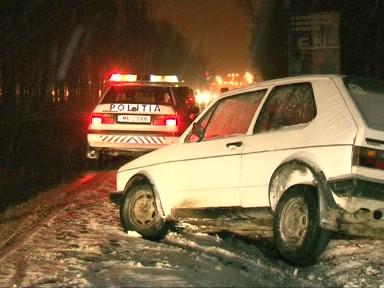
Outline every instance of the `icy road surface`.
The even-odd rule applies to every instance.
[[[346,240],[338,239],[331,242],[318,264],[308,267],[296,267],[288,264],[278,258],[268,241],[246,241],[230,236],[223,238],[214,235],[198,234],[170,233],[164,241],[156,243],[145,240],[135,233],[123,233],[119,219],[118,206],[110,200],[110,194],[115,188],[115,172],[111,171],[84,174],[79,180],[44,192],[27,203],[0,214],[0,287],[38,286],[43,287],[128,287],[161,287],[206,287],[210,286],[225,287],[384,287],[384,241],[372,240]]]

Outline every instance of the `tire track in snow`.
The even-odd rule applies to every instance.
[[[52,220],[54,217],[73,203],[77,197],[85,195],[84,193],[76,194],[79,190],[93,194],[92,188],[97,187],[115,172],[107,172],[98,174],[90,173],[86,173],[79,179],[69,185],[63,184],[56,188],[43,192],[36,197],[21,205],[8,210],[0,215],[0,230],[2,231],[0,241],[0,263],[10,253],[24,243],[34,235],[33,231],[39,226]]]

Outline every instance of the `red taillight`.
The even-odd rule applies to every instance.
[[[114,124],[114,119],[113,114],[92,114],[91,117],[91,124]]]
[[[102,124],[102,117],[94,116],[92,116],[91,119],[91,123],[94,124]]]
[[[384,151],[365,147],[354,147],[353,152],[353,165],[360,166],[377,169],[384,170]]]
[[[176,118],[174,117],[172,118],[167,118],[165,121],[165,125],[168,126],[176,126],[177,124]]]
[[[158,116],[154,118],[153,123],[154,125],[163,126],[173,127],[177,126],[177,121],[176,116]]]

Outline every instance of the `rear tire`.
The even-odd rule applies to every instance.
[[[142,237],[151,240],[159,240],[163,239],[168,231],[165,220],[161,218],[157,208],[154,194],[152,188],[149,184],[144,183],[136,185],[126,193],[123,199],[122,205],[120,207],[120,219],[126,232],[130,230],[135,231],[142,235]]]
[[[320,226],[319,206],[317,194],[313,190],[306,187],[297,187],[284,193],[277,206],[274,219],[274,237],[276,246],[282,257],[292,264],[305,265],[313,264],[326,248],[330,240],[331,231],[323,230]]]

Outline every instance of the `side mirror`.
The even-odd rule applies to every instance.
[[[197,123],[193,123],[192,132],[192,134],[198,137],[199,141],[203,139],[204,135],[204,129],[201,125]]]

